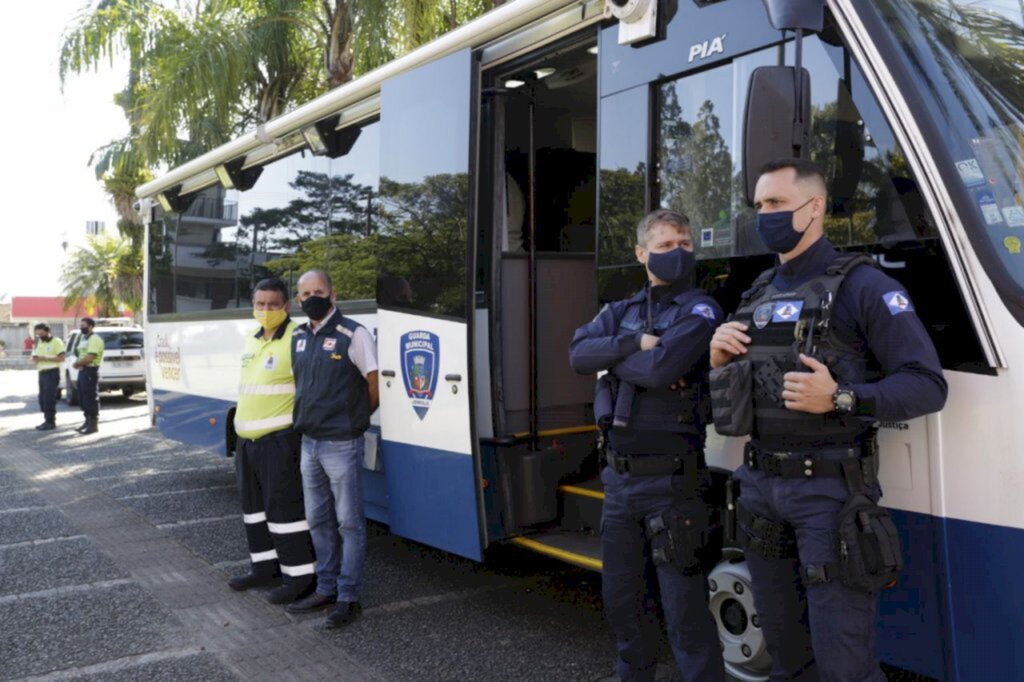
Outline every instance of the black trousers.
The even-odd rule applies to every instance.
[[[60,372],[60,368],[54,368],[39,371],[38,381],[39,395],[39,405],[42,412],[47,423],[54,423],[57,404],[57,395],[59,387]]]
[[[305,518],[302,483],[300,469],[300,435],[290,430],[270,434],[256,440],[239,438],[236,451],[236,473],[253,573],[260,574],[282,575],[285,582],[302,581],[312,583],[315,579],[314,553],[308,524]]]
[[[98,419],[99,409],[98,382],[98,374],[99,368],[94,366],[80,368],[77,380],[80,404],[84,415],[87,419]]]

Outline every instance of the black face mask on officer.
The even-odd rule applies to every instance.
[[[695,268],[696,260],[694,253],[683,248],[679,247],[669,251],[657,253],[653,252],[648,252],[647,267],[651,274],[670,285],[678,283],[691,274]]]
[[[90,327],[86,326],[82,326],[80,327],[80,331],[83,335],[87,335],[90,333],[91,329]]]
[[[326,316],[333,306],[331,301],[328,297],[315,296],[311,296],[300,302],[301,308],[306,315],[313,321],[320,321]]]

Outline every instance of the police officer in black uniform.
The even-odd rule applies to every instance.
[[[903,286],[880,271],[868,255],[838,253],[824,235],[826,187],[822,169],[807,160],[785,159],[764,166],[755,191],[759,234],[767,247],[780,255],[778,264],[757,279],[730,320],[716,330],[710,348],[712,371],[712,390],[717,399],[720,376],[747,377],[731,384],[747,388],[730,395],[732,417],[752,411],[751,440],[745,451],[745,462],[734,475],[740,482],[738,517],[760,622],[774,663],[771,680],[885,681],[874,654],[874,631],[878,592],[902,566],[895,529],[884,510],[874,505],[880,497],[875,429],[877,421],[902,421],[942,409],[948,392],[937,354]]]
[[[674,655],[685,680],[695,682],[723,681],[723,661],[715,624],[707,607],[706,572],[714,562],[720,528],[705,500],[709,479],[703,456],[708,362],[707,345],[722,314],[714,300],[693,286],[695,265],[694,246],[688,218],[674,211],[658,210],[643,218],[637,229],[636,258],[646,266],[649,282],[633,297],[607,305],[594,320],[577,330],[570,347],[570,365],[582,375],[608,370],[599,381],[594,416],[607,435],[607,466],[601,474],[605,492],[602,523],[603,592],[606,613],[617,640],[619,657],[616,669],[623,680],[653,680],[659,640],[652,600],[655,576]]]

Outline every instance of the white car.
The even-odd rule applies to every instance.
[[[143,356],[144,346],[144,334],[142,328],[136,325],[120,324],[105,325],[103,320],[98,320],[94,331],[104,342],[105,348],[102,362],[99,369],[99,391],[121,391],[126,398],[137,391],[146,389],[145,368]],[[77,379],[79,370],[72,366],[77,360],[77,346],[84,341],[80,331],[75,330],[69,336],[66,342],[66,354],[61,380],[64,398],[69,405],[78,405]]]

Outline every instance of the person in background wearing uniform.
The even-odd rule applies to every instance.
[[[784,159],[765,165],[756,186],[757,229],[767,248],[779,254],[777,266],[757,279],[732,318],[716,330],[710,346],[712,367],[751,362],[753,380],[748,398],[753,404],[752,430],[743,465],[734,474],[740,483],[738,519],[752,581],[755,604],[774,664],[771,680],[885,681],[873,651],[878,592],[847,586],[854,583],[840,568],[839,541],[844,505],[859,495],[878,501],[876,421],[904,421],[941,409],[948,393],[936,351],[903,286],[878,270],[868,256],[838,253],[824,235],[827,184],[819,166],[806,160]]]
[[[56,429],[55,419],[61,367],[65,358],[65,347],[62,340],[52,336],[50,327],[44,323],[38,323],[34,328],[36,343],[31,353],[31,357],[38,371],[39,404],[44,416],[44,422],[35,428],[41,431]]]
[[[309,321],[296,329],[292,337],[293,364],[297,388],[294,425],[302,434],[301,466],[307,517],[310,524],[317,561],[317,586],[314,594],[287,607],[290,612],[298,613],[333,607],[326,620],[326,628],[336,628],[353,621],[361,612],[359,601],[367,540],[362,491],[364,433],[379,402],[375,340],[365,327],[343,316],[334,305],[336,297],[329,274],[314,269],[299,277],[298,300]]]
[[[98,375],[105,347],[103,339],[94,333],[95,319],[86,317],[81,320],[79,329],[82,335],[76,347],[77,359],[73,367],[79,370],[77,381],[80,404],[85,418],[84,423],[76,430],[84,435],[98,432],[99,399],[98,392]]]
[[[268,278],[257,283],[253,295],[253,315],[261,326],[248,335],[242,360],[238,403],[234,418],[234,427],[238,437],[236,447],[236,473],[251,561],[251,573],[230,579],[229,586],[237,591],[284,582],[269,593],[267,601],[277,604],[289,603],[311,592],[314,586],[314,558],[309,526],[305,518],[299,462],[300,436],[292,428],[295,391],[291,358],[291,334],[295,327],[288,314],[289,300],[287,285],[280,278]]]
[[[695,682],[724,681],[724,665],[715,623],[708,609],[706,574],[715,552],[713,513],[704,500],[709,480],[703,452],[706,421],[703,397],[707,389],[708,343],[722,314],[717,303],[693,285],[696,261],[689,219],[675,211],[657,210],[641,220],[637,230],[636,258],[647,267],[648,284],[633,297],[606,305],[594,320],[578,329],[570,345],[570,365],[582,375],[608,371],[599,381],[594,415],[607,436],[607,466],[603,470],[604,499],[602,525],[603,594],[605,609],[618,646],[617,672],[624,681],[653,680],[659,641],[650,581],[656,578],[673,653],[684,680]]]

